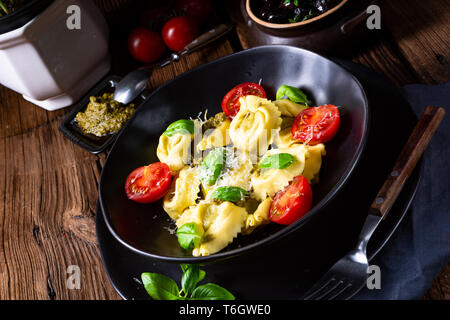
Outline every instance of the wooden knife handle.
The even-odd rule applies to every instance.
[[[403,188],[406,181],[412,172],[422,155],[436,130],[440,124],[445,114],[445,109],[441,107],[437,107],[427,106],[420,119],[402,150],[390,174],[377,195],[369,210],[370,214],[376,215],[385,218]]]

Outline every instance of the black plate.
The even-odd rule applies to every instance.
[[[266,46],[243,51],[212,62],[182,75],[157,90],[136,113],[118,137],[109,155],[102,172],[99,190],[100,203],[105,215],[105,220],[112,233],[129,248],[145,255],[167,261],[191,263],[215,262],[242,254],[295,232],[321,211],[338,192],[348,179],[358,160],[364,147],[368,132],[368,104],[364,91],[354,76],[333,62],[309,51],[287,46]],[[131,171],[138,167],[158,161],[156,153],[159,138],[169,124],[176,120],[196,116],[207,109],[210,115],[221,111],[220,104],[227,91],[238,84],[245,82],[257,82],[261,79],[269,97],[274,97],[277,89],[284,83],[302,88],[320,105],[329,103],[342,106],[344,111],[338,135],[327,146],[327,155],[321,170],[321,182],[313,187],[314,197],[314,207],[303,219],[287,227],[271,224],[254,232],[247,236],[239,236],[226,248],[220,252],[210,256],[194,258],[179,246],[176,236],[168,232],[168,228],[175,228],[159,202],[147,205],[137,204],[127,199],[124,190],[124,182]]]
[[[297,299],[337,260],[353,248],[371,202],[377,193],[417,120],[412,110],[396,88],[383,78],[363,67],[352,63],[339,60],[338,62],[357,76],[365,88],[371,104],[372,128],[363,157],[351,178],[340,194],[320,216],[309,223],[299,232],[270,245],[262,250],[255,250],[244,256],[204,267],[207,273],[206,281],[221,284],[234,293],[238,299]],[[166,274],[179,281],[181,274],[179,266],[174,263],[164,263],[137,253],[122,244],[111,234],[104,221],[103,212],[98,204],[96,218],[99,247],[106,270],[113,285],[119,294],[125,299],[150,299],[143,287],[136,281],[142,272],[153,272]],[[368,254],[371,260],[388,241],[407,212],[417,190],[420,181],[422,166],[422,161],[410,177],[390,213],[375,232],[369,243]]]
[[[108,76],[102,80],[75,105],[60,124],[59,129],[63,135],[74,143],[75,143],[92,153],[95,154],[102,152],[112,144],[120,131],[100,137],[90,134],[85,134],[77,124],[75,118],[78,113],[84,111],[88,105],[91,96],[100,96],[104,93],[113,93],[116,85],[121,79],[121,77],[115,76]],[[138,109],[145,99],[141,96],[132,102],[136,105]]]
[[[54,0],[33,0],[31,1],[27,1],[25,5],[19,9],[8,15],[4,16],[0,18],[0,34],[6,33],[13,30],[17,29],[23,26],[29,22],[48,7]]]

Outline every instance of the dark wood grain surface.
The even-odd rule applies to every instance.
[[[52,112],[45,111],[24,100],[21,96],[0,85],[0,299],[120,299],[108,279],[101,261],[96,241],[94,220],[98,180],[106,155],[93,155],[73,144],[59,133],[58,125],[70,108]],[[366,41],[352,51],[346,57],[369,67],[391,79],[398,86],[413,83],[435,84],[449,81],[450,41],[449,26],[450,0],[425,1],[415,0],[387,1],[382,13],[383,29],[369,35]],[[211,46],[190,55],[178,62],[154,73],[150,80],[151,87],[155,88],[187,70],[245,48],[245,29],[238,27],[237,32]],[[116,74],[123,74],[136,66],[126,52],[125,41],[128,30],[123,22],[119,27],[115,21],[135,5],[136,1],[118,0],[95,0],[110,20],[113,27],[111,49],[113,56],[113,69]],[[446,266],[423,299],[450,299],[450,267]],[[80,266],[81,273],[81,289],[69,290],[66,285],[68,276],[67,268],[72,265]]]

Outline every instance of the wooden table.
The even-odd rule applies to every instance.
[[[106,155],[93,155],[73,144],[59,133],[58,125],[70,108],[54,112],[48,112],[27,102],[14,92],[0,85],[0,299],[120,299],[107,278],[96,242],[94,215],[96,206],[98,181]],[[366,43],[355,49],[354,54],[346,57],[388,76],[398,87],[409,83],[435,84],[449,82],[450,42],[449,26],[450,16],[450,1],[388,0],[382,12],[383,26],[381,31],[373,32]],[[175,76],[204,63],[245,48],[244,36],[242,26],[238,26],[236,33],[223,40],[153,74],[149,82],[154,89]],[[122,74],[135,66],[128,56],[123,42],[128,31],[118,29],[112,33],[117,41],[112,43],[111,50],[114,56],[113,69],[115,74]],[[423,299],[450,299],[450,265],[447,265]],[[81,271],[81,288],[77,290],[67,290],[68,267],[72,265],[79,266]],[[97,0],[111,20],[116,16],[115,9],[123,0],[108,1]]]

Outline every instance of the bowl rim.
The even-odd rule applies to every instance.
[[[18,9],[4,16],[0,17],[0,35],[16,30],[21,28],[35,18],[40,14],[54,2],[54,0],[33,0],[28,2],[22,6]],[[7,26],[2,26],[3,24],[7,24]]]
[[[250,0],[246,0],[245,8],[248,15],[254,22],[267,28],[278,29],[289,29],[307,25],[311,24],[335,12],[345,5],[349,0],[341,0],[341,2],[334,7],[320,15],[310,19],[304,21],[293,23],[286,23],[282,24],[272,23],[265,21],[257,17],[253,12],[250,5]]]
[[[164,262],[195,264],[216,262],[236,257],[256,248],[261,248],[270,244],[277,240],[283,239],[299,229],[313,217],[317,215],[324,207],[340,193],[349,180],[358,164],[365,149],[369,135],[370,119],[370,109],[368,97],[366,92],[360,81],[349,71],[334,61],[314,52],[304,49],[288,45],[264,45],[240,51],[201,65],[178,76],[167,82],[152,92],[142,106],[163,88],[180,79],[200,70],[208,67],[212,64],[228,60],[240,55],[249,54],[253,52],[269,50],[284,50],[295,51],[304,55],[319,57],[336,66],[353,79],[360,89],[364,103],[364,127],[361,140],[353,159],[346,171],[340,178],[331,191],[319,202],[301,219],[265,238],[248,245],[231,250],[219,252],[211,255],[196,257],[192,256],[178,257],[166,256],[145,251],[135,247],[123,239],[115,230],[109,214],[106,211],[102,194],[102,187],[104,179],[104,172],[106,167],[115,147],[121,140],[121,136],[125,134],[129,125],[132,121],[140,112],[143,108],[139,108],[120,132],[113,145],[107,157],[100,177],[98,191],[98,201],[106,224],[108,229],[115,238],[123,245],[129,249],[141,255]]]

